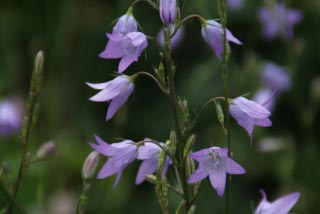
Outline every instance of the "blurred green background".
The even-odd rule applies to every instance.
[[[112,31],[112,22],[125,13],[132,1],[126,0],[0,0],[0,98],[19,97],[26,101],[33,64],[34,57],[38,50],[45,50],[45,71],[40,100],[40,114],[38,123],[31,134],[29,150],[34,154],[39,145],[49,140],[54,140],[58,147],[57,153],[49,160],[31,165],[26,175],[17,198],[19,204],[26,209],[28,213],[73,213],[82,190],[81,169],[84,160],[92,150],[87,142],[94,142],[93,135],[96,133],[108,142],[113,142],[120,138],[125,138],[137,141],[149,137],[163,141],[168,139],[172,124],[168,100],[150,79],[142,77],[137,80],[134,94],[109,123],[104,122],[107,104],[89,102],[88,98],[97,92],[85,86],[85,82],[104,82],[113,78],[111,74],[117,69],[118,60],[107,60],[99,58],[98,54],[104,49],[107,41],[104,33]],[[272,116],[273,126],[269,128],[255,128],[252,147],[247,133],[232,120],[232,142],[234,159],[247,169],[247,174],[233,177],[231,189],[231,213],[250,213],[260,200],[259,188],[264,188],[271,200],[290,192],[301,191],[303,195],[293,210],[297,213],[317,213],[320,209],[320,163],[318,142],[320,138],[319,92],[314,92],[313,88],[320,85],[314,78],[319,77],[320,45],[320,1],[312,0],[300,1],[296,0],[286,1],[289,6],[300,9],[304,14],[304,19],[295,29],[295,39],[289,42],[278,39],[267,42],[261,37],[261,26],[257,18],[257,8],[264,6],[263,1],[247,0],[242,10],[228,13],[228,27],[245,45],[232,47],[232,55],[229,66],[230,78],[230,93],[232,98],[261,88],[260,78],[261,64],[267,60],[291,69],[292,89],[278,97],[275,110]],[[221,65],[201,37],[199,22],[190,21],[185,25],[186,35],[180,48],[173,54],[178,67],[176,82],[178,95],[188,100],[190,109],[199,109],[209,98],[222,95]],[[151,184],[145,182],[139,186],[135,186],[134,181],[139,163],[135,162],[126,169],[118,186],[112,190],[114,177],[93,181],[88,203],[88,213],[140,213],[161,212]],[[196,150],[214,145],[224,147],[225,141],[223,134],[215,115],[214,106],[209,106],[205,111],[195,129],[197,135]],[[20,160],[18,145],[18,135],[0,139],[0,162],[7,164],[9,168],[9,178],[13,181],[16,177]],[[156,36],[161,26],[158,12],[141,2],[135,7],[134,15],[145,33],[152,36]],[[222,213],[224,204],[224,198],[219,198],[206,180],[201,186],[197,209],[197,213]],[[198,13],[206,18],[218,18],[216,0],[180,1],[183,6],[182,16]],[[142,70],[151,72],[153,66],[157,66],[159,59],[157,47],[150,41],[147,49],[138,62],[134,63],[124,72],[131,74]],[[264,137],[275,138],[284,146],[273,152],[263,152],[259,150],[259,143]],[[169,204],[172,211],[178,206],[181,198],[173,193],[169,195]],[[99,167],[106,161],[106,157],[101,157]],[[170,170],[169,179],[174,177]]]

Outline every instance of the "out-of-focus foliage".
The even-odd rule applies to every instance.
[[[57,153],[49,160],[32,164],[25,176],[17,200],[29,212],[60,213],[64,210],[74,211],[82,189],[81,170],[82,164],[86,157],[92,150],[87,142],[94,141],[93,134],[96,133],[109,142],[114,142],[118,137],[139,141],[146,137],[151,137],[164,141],[168,139],[172,124],[168,100],[157,88],[155,83],[146,78],[138,78],[134,94],[109,123],[105,123],[106,104],[87,101],[95,92],[85,85],[85,82],[104,82],[112,78],[111,74],[117,69],[118,60],[105,60],[97,56],[104,48],[107,41],[104,33],[112,30],[112,22],[125,13],[131,1],[127,0],[41,0],[2,0],[0,4],[0,98],[19,97],[25,101],[28,91],[34,56],[39,49],[45,50],[45,69],[40,101],[40,112],[38,124],[32,131],[29,150],[35,153],[40,145],[49,140],[54,140],[57,145]],[[313,88],[319,84],[320,10],[320,1],[315,0],[303,1],[293,0],[285,2],[291,7],[300,9],[304,15],[304,19],[295,29],[295,38],[290,41],[277,40],[265,41],[261,35],[261,26],[257,18],[257,8],[263,6],[263,1],[246,0],[243,10],[228,13],[228,27],[245,45],[233,46],[229,65],[230,87],[231,96],[235,97],[247,93],[253,93],[261,87],[260,73],[262,64],[268,60],[291,69],[292,88],[278,97],[272,118],[273,126],[269,128],[256,128],[253,135],[253,146],[245,131],[232,120],[231,134],[234,159],[247,169],[247,174],[233,177],[231,187],[231,213],[250,213],[260,199],[258,188],[264,188],[271,199],[295,191],[301,191],[303,195],[293,210],[299,213],[314,213],[320,209],[318,201],[320,197],[319,145],[320,133],[319,94],[315,95]],[[209,98],[222,95],[221,65],[201,38],[199,22],[190,21],[185,25],[186,35],[182,45],[173,53],[177,64],[177,92],[181,97],[186,98],[191,109],[199,109]],[[94,181],[89,195],[88,213],[148,213],[152,212],[161,213],[152,185],[146,182],[139,186],[133,185],[138,165],[137,162],[126,169],[116,190],[111,188],[114,178]],[[197,135],[196,148],[204,148],[213,145],[225,147],[225,139],[212,106],[206,109],[195,129]],[[13,181],[17,174],[20,158],[17,134],[7,138],[0,138],[0,162],[8,166],[9,179]],[[141,3],[135,7],[134,14],[144,33],[155,37],[160,29],[161,23],[158,12],[145,4]],[[203,182],[197,208],[197,213],[219,213],[223,210],[224,198],[218,198],[208,182]],[[189,14],[198,13],[206,18],[218,18],[216,1],[203,0],[191,1],[179,1],[183,6],[181,14],[185,16]],[[127,75],[139,71],[151,71],[152,67],[157,65],[159,58],[155,45],[150,41],[146,54],[141,56],[139,62],[134,63],[126,71]],[[264,137],[274,137],[281,146],[275,151],[263,152],[259,151]],[[169,205],[172,210],[177,207],[180,200],[179,196],[169,193]],[[318,83],[310,83],[318,76]],[[101,156],[99,168],[105,160]]]

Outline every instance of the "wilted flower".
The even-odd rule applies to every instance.
[[[86,84],[90,87],[101,91],[89,99],[92,101],[99,102],[111,101],[109,107],[107,111],[106,119],[107,121],[113,117],[113,116],[117,111],[127,100],[130,95],[133,91],[134,87],[134,85],[132,81],[129,77],[125,75],[121,75],[110,81],[104,83],[100,83],[96,84],[88,83]]]
[[[228,9],[229,9],[234,11],[242,9],[244,4],[244,0],[227,0],[227,5]]]
[[[253,129],[255,125],[258,126],[267,127],[272,125],[272,123],[269,117],[271,114],[269,110],[268,110],[262,105],[256,102],[247,99],[243,97],[239,97],[235,99],[231,102],[230,109],[230,113],[233,117],[238,123],[241,126],[246,129],[246,130],[251,138],[252,136]]]
[[[159,10],[160,14],[160,17],[163,23],[166,24],[173,23],[175,20],[177,11],[176,6],[176,0],[160,0]]]
[[[261,76],[263,83],[271,89],[274,90],[279,93],[287,90],[290,89],[291,85],[291,81],[286,68],[277,65],[269,62],[264,64],[262,70],[262,74]]]
[[[262,195],[262,199],[255,211],[254,214],[287,214],[296,203],[300,197],[302,193],[298,192],[292,193],[284,196],[271,203],[267,200],[266,194],[264,190],[260,190],[260,191]]]
[[[18,132],[20,131],[22,123],[22,107],[21,103],[17,100],[12,100],[8,99],[6,100],[1,100],[0,103],[0,136],[4,136],[5,137]]]
[[[82,175],[84,179],[88,179],[91,178],[96,170],[99,160],[99,153],[96,151],[92,151],[88,156],[85,161],[82,168]]]
[[[206,20],[206,21],[202,23],[202,27],[201,30],[202,36],[205,41],[211,48],[220,61],[221,59],[222,61],[222,55],[224,50],[223,39],[223,30],[221,24],[213,20]],[[226,30],[226,36],[227,42],[232,42],[236,44],[240,45],[242,44],[238,39],[233,36],[231,32],[227,29]],[[230,49],[229,45],[228,44],[228,49]]]
[[[184,29],[180,27],[175,34],[171,39],[171,49],[174,50],[180,45],[182,41],[185,34]],[[165,30],[161,29],[157,37],[157,41],[159,45],[163,48],[165,47],[164,32],[164,31]],[[172,23],[169,27],[170,33],[173,33],[175,29],[175,25],[173,24]]]
[[[109,144],[103,141],[99,136],[95,135],[95,138],[98,144],[94,144],[90,143],[91,147],[99,153],[108,157],[107,161],[100,171],[97,176],[98,179],[101,179],[117,174],[116,179],[112,187],[116,187],[121,177],[123,170],[131,163],[137,158],[138,151],[138,147],[134,143],[134,142],[130,140],[126,140],[117,143]]]
[[[53,142],[55,141],[51,141],[47,142],[41,145],[38,149],[36,155],[37,160],[41,160],[46,159],[50,157],[55,153],[57,148],[55,147],[57,147],[55,143]]]
[[[289,39],[293,37],[293,27],[301,21],[303,17],[302,13],[298,10],[288,8],[282,3],[274,3],[271,7],[267,7],[261,8],[258,11],[258,16],[263,26],[263,35],[265,38],[270,40],[275,38],[278,36],[280,36],[286,39]]]
[[[145,35],[141,32],[130,32],[124,35],[120,34],[106,34],[109,39],[109,41],[104,51],[98,55],[102,58],[110,59],[114,59],[121,58],[118,68],[118,72],[121,73],[131,64],[135,61],[137,61],[139,57],[143,51],[147,46],[147,40]]]
[[[157,170],[158,164],[158,160],[161,150],[161,148],[157,145],[148,141],[148,139],[145,139],[144,144],[139,147],[138,151],[138,155],[137,159],[143,160],[143,161],[138,171],[138,173],[136,179],[136,185],[140,184],[146,179],[146,175],[151,174],[152,174]],[[172,162],[170,158],[168,157],[167,156],[164,165],[162,174],[164,175],[167,171],[168,167]],[[165,144],[161,143],[162,147]]]
[[[211,147],[212,148],[205,149],[192,153],[191,156],[194,159],[199,163],[199,165],[195,172],[188,178],[188,183],[193,183],[198,182],[209,176],[210,181],[213,188],[216,189],[217,193],[220,197],[224,194],[226,178],[226,173],[231,174],[243,174],[246,172],[244,168],[234,161],[227,156],[228,150],[227,148]]]

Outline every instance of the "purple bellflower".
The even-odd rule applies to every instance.
[[[284,196],[271,203],[267,200],[266,193],[265,194],[264,190],[260,190],[260,191],[262,195],[262,199],[255,211],[254,214],[288,214],[288,213],[296,203],[300,197],[302,193],[298,192],[292,193]]]
[[[121,58],[118,68],[118,72],[121,73],[131,64],[135,61],[138,61],[139,56],[140,56],[143,51],[147,46],[147,40],[145,35],[141,32],[130,32],[125,35],[119,34],[107,34],[108,39],[109,37],[109,41],[104,51],[98,55],[102,58],[109,59],[114,59]]]
[[[198,182],[209,176],[210,181],[212,186],[217,192],[220,197],[224,194],[226,178],[226,173],[231,174],[243,174],[246,172],[244,168],[234,161],[227,156],[228,150],[227,148],[211,147],[212,148],[205,149],[192,153],[191,157],[196,160],[199,164],[198,168],[194,172],[188,179],[188,183],[193,183]]]
[[[255,125],[258,126],[267,127],[272,125],[272,123],[269,117],[271,114],[269,110],[264,107],[269,101],[270,100],[266,100],[265,103],[260,104],[256,102],[247,99],[243,97],[239,97],[235,99],[231,102],[230,109],[230,113],[234,119],[238,122],[238,124],[244,128],[245,128],[252,140],[252,135],[253,129]]]
[[[160,14],[160,17],[163,23],[166,24],[173,23],[175,21],[177,12],[176,5],[176,0],[160,0],[159,10]]]
[[[173,50],[177,49],[177,48],[181,43],[185,34],[185,33],[184,29],[180,27],[175,34],[171,39],[171,49]],[[164,35],[164,31],[165,30],[161,29],[157,37],[157,41],[159,45],[163,48],[165,47]],[[173,33],[175,29],[175,25],[173,24],[169,25],[170,33]]]
[[[211,48],[214,52],[217,57],[221,62],[222,58],[222,55],[224,50],[223,41],[223,30],[221,24],[213,20],[207,20],[202,23],[202,26],[201,30],[202,36],[205,41]],[[242,44],[238,39],[233,36],[231,32],[227,29],[226,30],[226,36],[227,42],[232,42],[236,44],[240,45]],[[230,51],[230,48],[228,44],[228,48]]]
[[[131,12],[128,12],[128,13],[120,17],[118,21],[114,27],[112,33],[112,34],[119,35],[125,35],[130,32],[135,32],[138,30],[137,25],[137,23],[135,19],[132,15]]]
[[[121,75],[110,81],[103,83],[99,83],[95,84],[91,83],[86,84],[90,87],[101,91],[89,99],[89,100],[97,102],[100,102],[111,101],[107,111],[106,119],[107,121],[113,117],[113,116],[117,111],[127,100],[129,96],[130,96],[134,89],[134,85],[132,81],[129,77],[125,75]]]
[[[22,106],[19,100],[12,100],[6,99],[8,100],[4,100],[0,101],[0,136],[6,137],[11,135],[20,131],[22,123]]]
[[[291,39],[293,36],[293,27],[301,21],[304,15],[298,10],[292,9],[287,8],[283,3],[276,3],[271,7],[266,7],[258,9],[258,17],[260,21],[263,26],[263,35],[266,39],[271,40],[279,36],[283,37],[285,39]]]
[[[138,150],[138,155],[137,159],[143,160],[143,161],[138,171],[138,173],[136,179],[136,184],[138,185],[142,183],[145,179],[145,176],[153,173],[156,172],[158,165],[158,158],[161,151],[161,148],[157,145],[148,141],[148,139],[145,139],[144,145],[141,145]],[[170,158],[166,157],[162,174],[165,175],[167,171],[169,164],[173,164]],[[162,147],[165,144],[161,143]]]
[[[123,170],[131,163],[137,158],[138,152],[138,148],[133,141],[129,140],[125,140],[117,143],[109,144],[103,141],[99,136],[95,135],[95,138],[98,144],[90,143],[91,147],[96,151],[103,155],[107,156],[108,158],[107,162],[104,165],[100,171],[97,176],[98,179],[101,179],[117,174],[116,180],[113,185],[113,188],[116,187],[121,177]]]
[[[279,93],[285,91],[289,90],[291,86],[291,82],[287,69],[281,66],[279,66],[273,63],[266,63],[263,65],[261,78],[263,83],[268,87],[273,90],[274,90]]]

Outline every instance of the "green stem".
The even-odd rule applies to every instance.
[[[35,58],[35,62],[34,69],[31,80],[31,86],[30,84],[29,94],[26,105],[26,111],[22,130],[21,135],[20,147],[22,154],[22,158],[19,169],[18,175],[16,179],[16,183],[12,197],[14,201],[19,191],[21,181],[23,180],[23,175],[29,164],[29,158],[27,154],[27,150],[29,137],[31,129],[35,122],[34,118],[36,118],[34,114],[38,96],[39,92],[40,92],[43,67],[43,63],[44,57],[42,51],[39,51]],[[13,205],[11,202],[8,209],[8,213],[12,212]]]
[[[174,128],[177,135],[177,148],[179,164],[178,167],[180,182],[182,185],[184,196],[186,203],[185,208],[187,213],[191,206],[193,202],[190,188],[187,182],[186,165],[183,155],[184,145],[185,147],[185,142],[184,137],[181,131],[179,122],[178,113],[178,105],[177,100],[174,83],[175,68],[173,62],[171,55],[171,50],[170,31],[169,27],[165,26],[164,30],[165,46],[165,50],[164,57],[166,65],[167,77],[169,93],[170,103],[171,101],[171,107],[174,123]]]
[[[228,93],[228,73],[227,62],[229,53],[226,35],[227,15],[226,0],[221,0],[220,2],[221,4],[220,13],[223,31],[223,48],[224,46],[222,61],[222,73],[224,92],[224,97],[226,101],[225,104],[225,108],[226,120],[225,122],[227,131],[227,135],[226,142],[228,150],[228,157],[230,157],[232,153],[231,143],[231,139],[230,118],[229,110]],[[227,214],[230,212],[229,208],[230,198],[230,183],[231,177],[228,173],[227,175],[226,182],[226,192],[225,209],[225,213]]]

